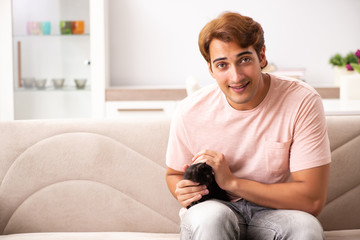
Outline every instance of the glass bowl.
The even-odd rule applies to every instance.
[[[45,89],[47,80],[45,79],[36,79],[35,81],[35,85],[37,89]]]
[[[55,89],[58,89],[63,88],[63,87],[65,80],[64,78],[54,78],[53,80],[52,78],[53,85]]]
[[[84,89],[86,85],[87,79],[74,79],[76,86],[77,89]]]

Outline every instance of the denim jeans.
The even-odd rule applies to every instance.
[[[278,210],[260,206],[243,199],[234,203],[215,200],[209,200],[198,204],[190,208],[184,215],[182,219],[180,232],[181,240],[187,240],[191,239],[202,240],[224,240],[229,239],[238,240],[242,239],[257,240],[277,240],[284,239],[311,240],[324,239],[323,230],[318,220],[313,216],[305,212],[293,210]]]

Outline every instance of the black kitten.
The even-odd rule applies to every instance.
[[[198,183],[201,185],[206,185],[207,189],[209,190],[209,194],[203,196],[200,200],[192,202],[187,208],[191,208],[190,207],[195,205],[196,204],[213,198],[222,200],[229,201],[229,198],[224,190],[219,187],[215,180],[215,179],[211,166],[208,165],[204,163],[198,163],[192,165],[187,168],[184,174],[184,179],[190,180],[194,182]]]

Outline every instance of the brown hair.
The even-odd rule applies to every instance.
[[[217,18],[211,21],[203,27],[199,35],[198,45],[201,53],[207,62],[210,62],[210,58],[209,47],[211,42],[214,38],[226,42],[231,42],[233,41],[243,48],[246,48],[250,46],[253,46],[260,60],[260,53],[263,46],[264,48],[264,33],[262,28],[260,24],[255,21],[251,18],[237,13],[229,12],[225,12]]]

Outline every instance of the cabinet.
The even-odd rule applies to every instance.
[[[21,0],[0,0],[1,17],[0,28],[5,30],[1,40],[0,52],[5,51],[5,56],[0,57],[0,63],[7,63],[1,76],[0,120],[45,118],[73,118],[86,117],[103,118],[105,111],[105,87],[108,81],[108,71],[106,67],[107,57],[107,0],[35,0],[31,1]],[[83,20],[85,24],[84,34],[74,35],[61,35],[59,25],[62,20],[70,21]],[[30,22],[51,22],[51,34],[29,34],[27,27]],[[46,84],[44,88],[24,88],[22,78],[46,79]],[[75,87],[74,78],[87,79],[86,87],[81,90]],[[55,88],[51,79],[55,78],[64,78],[65,82],[63,88]],[[14,49],[10,53],[8,49]]]
[[[170,119],[176,108],[178,101],[106,101],[106,118],[112,119],[137,118],[162,118],[167,117]]]
[[[171,118],[172,114],[174,113],[179,102],[187,96],[186,90],[182,88],[171,88],[159,86],[155,88],[123,87],[115,87],[106,89],[106,118],[149,118],[166,117]]]

